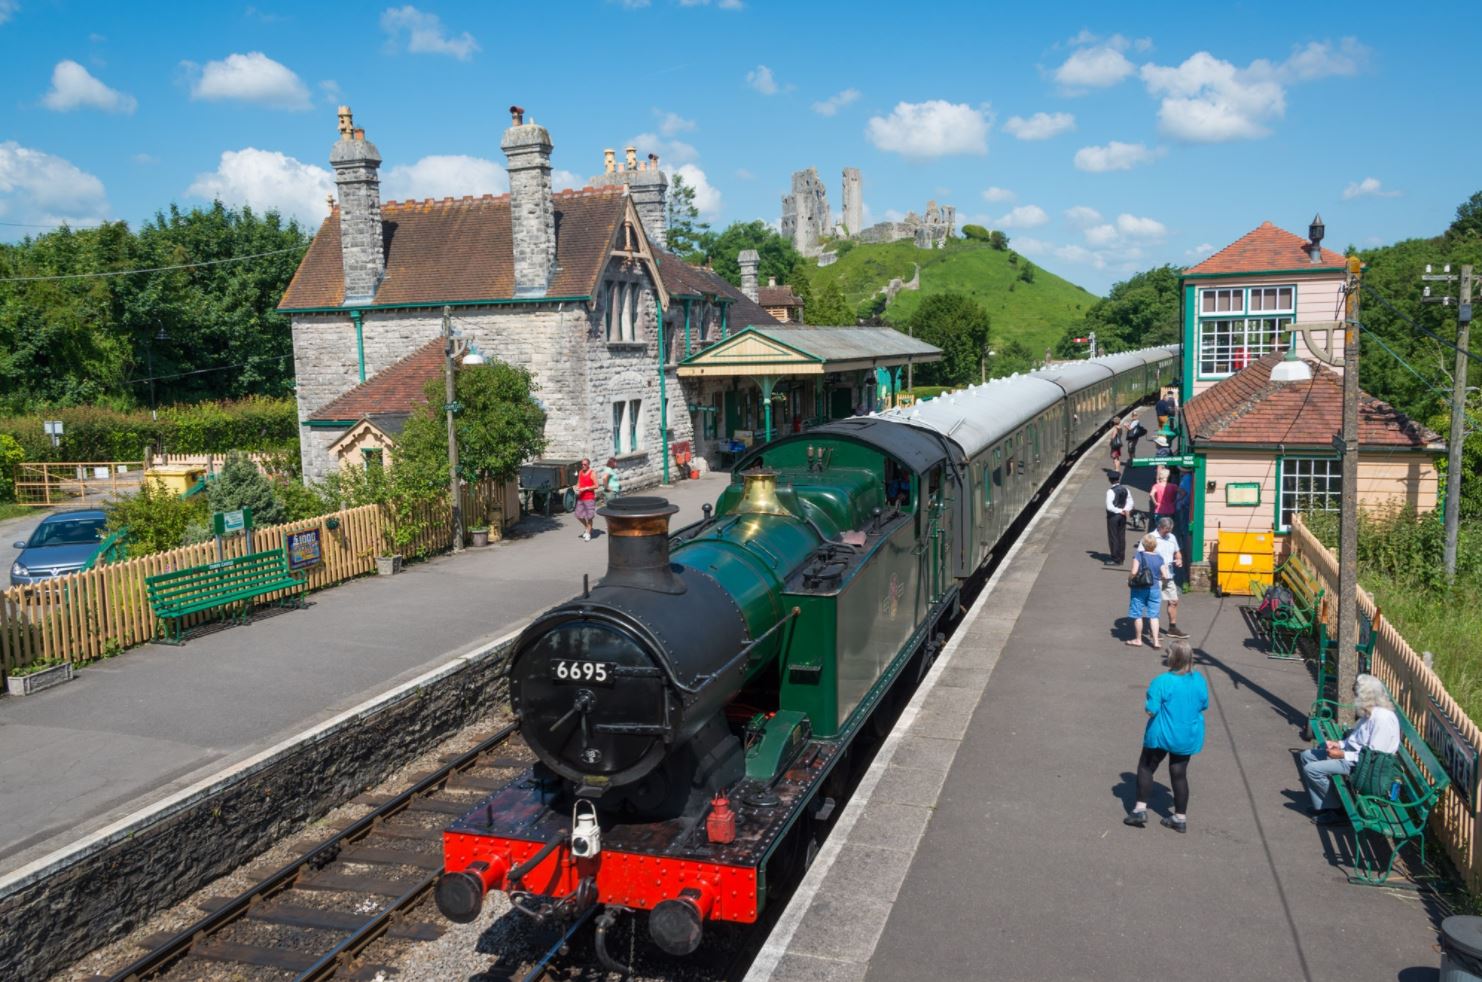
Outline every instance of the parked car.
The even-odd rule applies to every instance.
[[[15,586],[32,584],[57,576],[75,572],[87,564],[99,550],[105,537],[105,513],[98,509],[81,509],[56,513],[45,518],[27,540],[15,542],[14,547],[22,550],[10,569],[10,585]]]

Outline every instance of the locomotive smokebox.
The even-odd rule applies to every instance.
[[[669,550],[669,518],[680,509],[663,498],[651,496],[616,498],[597,512],[607,519],[609,542],[608,568],[600,585],[633,588],[668,594],[685,593],[685,584],[672,568]]]

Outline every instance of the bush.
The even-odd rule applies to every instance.
[[[206,500],[200,496],[185,498],[173,494],[154,481],[144,481],[137,494],[120,500],[107,509],[107,529],[111,532],[127,526],[129,533],[129,556],[136,557],[177,548],[192,539],[199,539],[199,531],[210,517]]]
[[[14,483],[16,466],[26,459],[25,451],[13,437],[4,433],[0,433],[0,503],[14,500]]]
[[[961,230],[962,236],[968,239],[986,242],[990,241],[990,232],[986,227],[975,224],[965,224]]]
[[[1000,251],[1008,250],[1010,240],[1006,233],[995,229],[990,235],[990,243],[993,249]]]
[[[276,497],[274,485],[247,456],[235,451],[229,453],[221,471],[208,486],[208,496],[211,512],[233,511],[246,508],[251,510],[254,524],[258,526],[276,525],[284,520],[284,510]]]
[[[220,453],[232,450],[255,451],[291,451],[296,458],[299,425],[295,400],[257,397],[231,402],[209,402],[160,408],[157,421],[148,410],[123,411],[97,406],[40,411],[29,415],[0,418],[0,434],[9,435],[21,445],[29,461],[122,461],[142,459],[147,447],[170,453]],[[43,419],[60,419],[65,427],[59,446],[53,447],[43,428]]]
[[[307,486],[299,480],[291,477],[279,477],[272,481],[274,495],[282,509],[281,521],[287,523],[316,517],[337,510],[339,506],[325,495],[320,486]]]

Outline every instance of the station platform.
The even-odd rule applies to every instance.
[[[1210,688],[1205,749],[1191,761],[1187,835],[1158,826],[1173,807],[1164,764],[1143,830],[1121,823],[1135,796],[1135,769],[1144,729],[1145,687],[1162,669],[1159,651],[1128,647],[1126,569],[1104,566],[1104,458],[1094,451],[1072,472],[996,573],[890,734],[747,976],[748,982],[896,982],[907,979],[1395,979],[1412,982],[1438,977],[1437,927],[1448,911],[1433,892],[1350,885],[1352,831],[1311,825],[1294,752],[1306,747],[1299,734],[1315,685],[1302,662],[1269,661],[1240,610],[1250,599],[1188,593],[1178,612]]]
[[[183,646],[145,645],[81,668],[76,680],[30,697],[0,697],[0,881],[7,875],[403,683],[511,632],[540,610],[580,593],[583,574],[603,575],[608,551],[604,536],[582,542],[575,518],[560,513],[553,517],[527,516],[504,543],[415,564],[394,578],[365,577],[311,595],[306,610],[262,609],[252,623],[190,637]],[[715,502],[728,477],[718,474],[645,493],[661,494],[680,507],[675,527],[701,519],[701,505]]]

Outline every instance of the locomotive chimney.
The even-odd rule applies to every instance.
[[[608,568],[599,585],[627,587],[677,595],[686,590],[684,583],[671,567],[669,548],[669,518],[680,509],[663,498],[650,496],[633,496],[614,499],[597,512],[606,519],[609,542]]]

